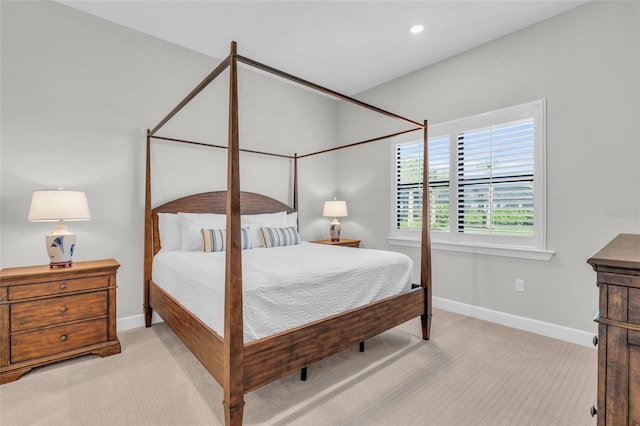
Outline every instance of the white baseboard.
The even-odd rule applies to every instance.
[[[134,328],[145,327],[144,314],[140,314],[131,316],[117,319],[117,332],[125,331]],[[152,324],[163,322],[162,318],[154,312],[152,314]]]
[[[596,332],[589,332],[506,313],[437,297],[433,297],[432,303],[434,307],[444,310],[479,319],[537,334],[580,345],[593,348],[592,338]],[[122,331],[145,326],[144,318],[144,314],[140,314],[123,318],[117,319],[117,330]],[[152,324],[163,322],[162,318],[154,312],[152,318]]]
[[[580,345],[593,348],[593,337],[596,332],[589,332],[558,325],[537,320],[506,313],[437,297],[433,297],[432,301],[433,307],[475,318],[537,334]]]

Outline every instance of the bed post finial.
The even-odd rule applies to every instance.
[[[230,53],[233,55],[237,54],[237,42],[235,41],[231,41],[230,48]]]
[[[421,317],[423,340],[429,340],[431,327],[432,309],[432,290],[431,267],[430,221],[429,202],[429,167],[428,132],[428,121],[424,119],[423,146],[423,155],[424,159],[423,166],[423,177],[422,200],[428,200],[423,203],[422,220],[421,249],[421,286],[424,290],[425,294],[424,307],[424,313]]]

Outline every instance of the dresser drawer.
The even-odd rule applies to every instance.
[[[106,341],[107,339],[107,318],[48,328],[43,330],[15,334],[11,336],[11,362],[14,363],[55,354]]]
[[[604,284],[608,284],[619,285],[627,287],[631,287],[640,288],[640,275],[629,275],[617,273],[607,272],[598,272],[597,278],[599,283]]]
[[[11,332],[14,332],[73,321],[107,315],[107,295],[106,291],[98,291],[98,292],[66,296],[29,302],[15,303],[11,306],[10,319],[10,324]]]
[[[91,277],[72,279],[67,279],[14,286],[9,287],[8,292],[8,296],[9,300],[17,300],[29,298],[53,295],[60,295],[73,292],[101,288],[109,286],[109,275],[100,275]]]

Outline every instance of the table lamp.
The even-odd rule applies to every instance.
[[[323,211],[323,217],[333,217],[333,221],[329,225],[330,234],[330,238],[332,242],[336,242],[340,241],[341,225],[337,218],[340,217],[347,217],[348,215],[346,201],[340,201],[335,200],[331,201],[325,201]]]
[[[50,261],[50,267],[63,267],[71,265],[75,246],[76,235],[68,231],[67,227],[63,221],[85,221],[91,218],[86,196],[84,192],[64,190],[60,189],[34,191],[32,197],[28,218],[29,222],[58,222],[52,233],[46,235],[46,246]]]

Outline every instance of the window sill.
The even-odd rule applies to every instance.
[[[540,250],[523,247],[474,244],[466,243],[458,243],[435,241],[431,241],[431,249],[438,250],[460,252],[498,256],[518,258],[543,261],[549,261],[553,255],[555,251]],[[421,247],[421,238],[399,237],[392,237],[386,238],[388,244],[393,245],[413,247]]]

